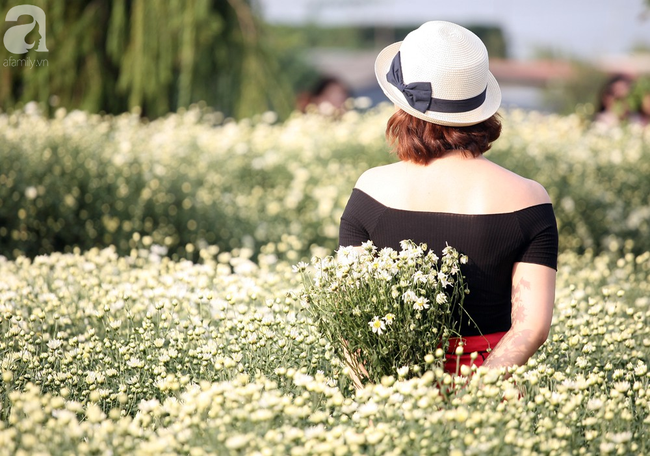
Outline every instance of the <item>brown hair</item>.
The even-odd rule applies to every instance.
[[[443,126],[422,120],[407,113],[400,109],[392,115],[388,122],[386,130],[386,137],[400,160],[424,165],[452,150],[461,150],[465,155],[476,157],[490,149],[492,142],[499,138],[501,131],[501,123],[497,114],[478,124],[464,127]]]

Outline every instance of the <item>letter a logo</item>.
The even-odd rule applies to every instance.
[[[14,54],[22,54],[26,53],[38,43],[38,45],[35,50],[38,52],[48,52],[46,45],[46,17],[44,11],[39,7],[32,5],[19,5],[10,9],[7,13],[5,20],[15,22],[21,15],[28,15],[33,18],[33,22],[29,24],[11,26],[6,32],[3,39],[4,46],[10,52]],[[34,29],[37,24],[40,37],[31,43],[26,43],[25,38]]]

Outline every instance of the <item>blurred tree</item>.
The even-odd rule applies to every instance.
[[[598,108],[602,89],[608,78],[607,74],[587,62],[574,59],[571,62],[573,69],[573,77],[566,79],[560,79],[549,81],[543,89],[543,101],[546,109],[565,115],[576,113],[590,119],[595,113]]]
[[[249,0],[172,0],[158,1],[136,0],[30,0],[46,13],[46,25],[37,24],[24,40],[29,44],[40,38],[45,39],[48,52],[38,52],[35,46],[24,54],[13,54],[0,45],[0,106],[4,111],[27,101],[38,101],[48,110],[55,107],[77,108],[93,112],[117,113],[138,107],[146,117],[155,117],[199,101],[235,117],[244,117],[271,109],[283,116],[291,110],[293,101],[290,86],[283,80],[278,62],[265,40],[265,30],[253,12]],[[25,0],[9,0],[0,5],[0,18],[4,19],[12,7],[23,4]],[[17,23],[5,20],[0,27],[2,36]],[[30,24],[35,21],[28,15],[21,15],[17,24]]]
[[[421,24],[413,24],[406,26],[366,26],[362,25],[356,26],[326,26],[309,23],[305,25],[276,25],[272,26],[273,35],[283,42],[298,41],[302,47],[307,48],[368,49],[378,50],[394,42],[403,40],[407,35]],[[491,57],[502,58],[507,58],[507,44],[502,30],[499,26],[472,24],[464,25],[477,35],[485,44]]]

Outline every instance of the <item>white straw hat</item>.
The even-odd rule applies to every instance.
[[[489,70],[488,54],[484,44],[474,33],[456,24],[443,21],[431,21],[410,32],[403,41],[389,45],[379,53],[375,63],[375,73],[379,83],[386,96],[402,110],[425,121],[448,126],[466,126],[480,123],[495,114],[501,104],[501,93],[498,83]]]

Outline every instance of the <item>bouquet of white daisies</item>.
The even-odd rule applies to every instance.
[[[453,316],[465,315],[462,307],[465,295],[469,293],[460,267],[469,260],[449,245],[444,249],[440,258],[424,244],[418,245],[411,241],[402,241],[400,252],[387,247],[379,250],[369,241],[360,248],[343,247],[338,250],[337,257],[313,258],[310,264],[300,263],[294,268],[303,275],[304,289],[301,296],[303,304],[325,339],[330,343],[339,359],[345,362],[351,370],[351,376],[362,381],[376,383],[386,376],[405,377],[442,364],[444,352],[450,337],[457,336],[458,318]]]

